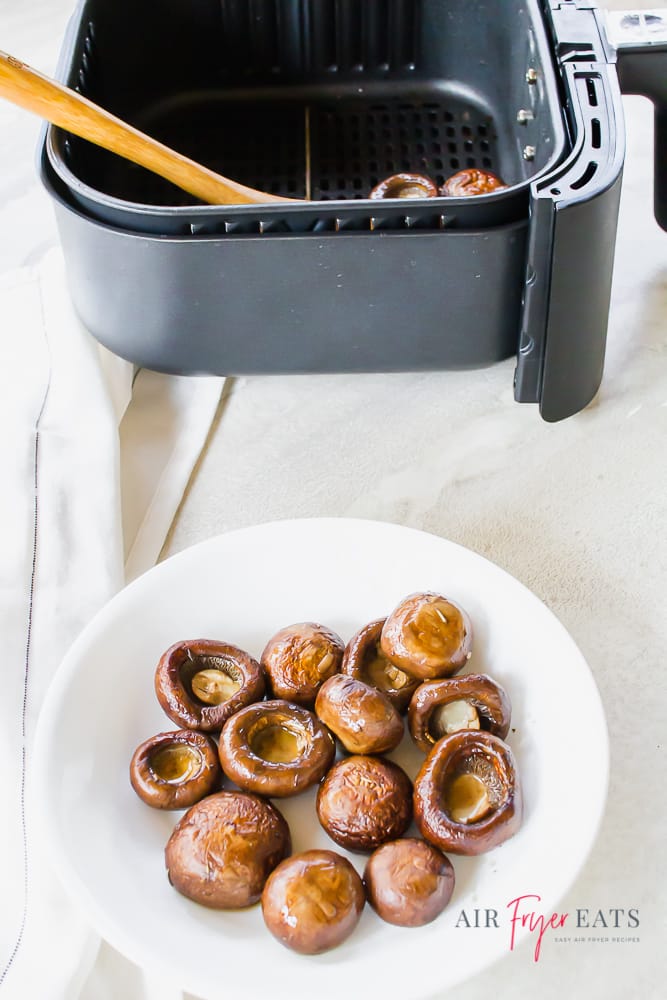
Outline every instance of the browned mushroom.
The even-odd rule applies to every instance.
[[[171,646],[160,658],[155,675],[155,691],[161,706],[170,719],[185,728],[211,732],[218,732],[226,720],[243,706],[263,698],[265,689],[264,675],[258,662],[247,653],[235,646],[214,640],[199,639],[179,642]]]
[[[460,197],[476,196],[504,189],[508,186],[498,177],[490,171],[477,168],[466,168],[449,177],[440,190],[441,196]]]
[[[522,798],[513,755],[509,747],[497,737],[487,732],[461,731],[444,737],[435,745],[426,759],[415,781],[414,798],[415,821],[423,837],[445,851],[457,854],[476,855],[490,850],[514,835],[520,827],[522,816]]]
[[[302,954],[318,954],[337,946],[348,937],[357,925],[365,903],[365,894],[361,879],[349,861],[334,852],[325,850],[311,850],[293,856],[282,862],[267,880],[262,896],[262,911],[267,928],[285,946]]]
[[[327,679],[318,693],[315,704],[315,712],[325,724],[338,738],[346,750],[354,754],[368,754],[389,752],[399,744],[404,734],[404,726],[402,718],[386,697],[378,690],[352,677],[339,674]]]
[[[344,646],[341,638],[335,632],[317,623],[307,622],[289,626],[280,630],[268,642],[262,654],[261,662],[268,676],[270,686],[274,697],[312,708],[318,691],[324,681],[340,670]]]
[[[232,909],[246,907],[259,900],[266,880],[273,869],[291,852],[291,842],[289,828],[283,816],[275,807],[257,796],[241,792],[224,791],[207,797],[188,810],[176,826],[165,848],[165,858],[169,881],[180,893],[201,904],[215,909]]]
[[[456,677],[424,682],[413,695],[408,712],[408,724],[415,743],[427,754],[436,742],[444,736],[460,730],[486,730],[502,739],[506,737],[510,727],[511,711],[510,701],[505,690],[490,677],[483,674],[472,674]]]
[[[341,672],[362,681],[382,691],[400,713],[404,713],[414,692],[421,682],[397,667],[385,656],[380,645],[380,636],[386,619],[382,618],[369,623],[355,633],[346,646],[341,668]]]
[[[136,793],[146,804],[159,809],[184,809],[194,804],[213,790],[220,775],[217,748],[213,740],[201,733],[187,730],[157,734],[140,744],[134,752],[130,765],[130,781]]]
[[[409,198],[430,198],[438,196],[438,187],[432,179],[424,175],[413,173],[397,173],[383,180],[374,187],[369,194],[369,198],[374,200],[378,199]]]
[[[221,734],[219,745],[220,762],[226,775],[241,788],[270,797],[285,797],[297,794],[319,781],[332,764],[335,754],[335,742],[327,729],[313,713],[301,706],[278,700],[273,700],[251,705],[239,711],[227,721]]]
[[[431,592],[419,592],[406,597],[387,618],[381,634],[381,647],[386,656],[401,669],[415,677],[426,679],[451,675],[462,669],[471,656],[472,630],[470,621],[465,611],[451,600],[439,594]]]
[[[364,882],[369,903],[382,919],[397,926],[412,927],[423,926],[436,918],[446,907],[452,895],[455,882],[454,870],[450,861],[434,846],[416,838],[407,838],[390,842],[379,847],[371,856],[367,863],[364,874]]]
[[[332,767],[319,788],[316,805],[319,821],[330,837],[338,844],[353,851],[372,851],[381,844],[401,836],[410,824],[412,813],[412,785],[407,775],[398,765],[382,758],[367,756],[351,756],[340,761]]]

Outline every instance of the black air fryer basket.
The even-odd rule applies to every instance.
[[[555,421],[578,411],[593,398],[602,377],[624,143],[620,89],[648,95],[656,102],[656,218],[667,229],[667,16],[629,13],[616,19],[621,45],[610,44],[600,14],[591,3],[536,0],[84,0],[72,22],[61,60],[61,78],[93,100],[180,151],[249,186],[301,200],[260,206],[204,206],[155,176],[58,129],[47,130],[40,157],[43,180],[54,198],[72,297],[85,324],[108,348],[144,367],[184,374],[417,370],[482,366],[516,353],[515,399],[539,403],[543,418]],[[439,183],[465,166],[488,169],[500,175],[509,187],[477,198],[368,200],[371,187],[401,170],[428,174]]]

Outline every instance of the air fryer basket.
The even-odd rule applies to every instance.
[[[364,199],[381,178],[403,170],[427,173],[441,185],[448,176],[466,166],[495,170],[509,185],[522,187],[556,162],[566,148],[555,75],[537,0],[505,0],[502,19],[496,3],[462,0],[200,0],[186,4],[174,0],[89,0],[69,68],[68,82],[105,107],[195,159],[251,187],[319,204],[317,214],[273,209],[272,222],[287,231],[303,232],[334,225],[341,209],[325,203]],[[55,130],[51,133],[50,162],[85,208],[109,222],[162,233],[190,234],[193,214],[177,208],[197,203],[164,181],[88,143]],[[223,219],[218,208],[206,207],[194,217],[210,232],[260,232],[261,213],[237,210]],[[345,214],[343,227],[370,229],[372,205]],[[445,204],[425,208],[417,202],[417,213],[424,225],[439,227]],[[380,215],[384,229],[407,227],[395,208],[391,216]],[[530,68],[540,82],[531,86],[525,75]],[[492,226],[496,220],[493,211],[481,221]],[[154,205],[178,209],[155,214]]]
[[[569,415],[590,401],[601,379],[623,151],[622,117],[612,53],[591,4],[567,2],[451,0],[116,0],[85,0],[73,21],[60,74],[89,97],[184,152],[245,184],[308,201],[257,206],[203,206],[144,171],[51,128],[40,156],[44,181],[54,198],[74,303],[90,330],[112,350],[147,367],[176,372],[383,371],[484,365],[519,351],[514,395],[520,401],[537,401],[546,420]],[[465,165],[499,172],[510,187],[485,197],[374,202],[366,197],[378,179],[403,169],[427,173],[439,181]]]

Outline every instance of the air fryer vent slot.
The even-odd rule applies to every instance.
[[[89,20],[83,40],[79,61],[79,67],[77,76],[73,85],[75,90],[91,99],[95,100],[98,83],[96,68],[96,52],[94,23]]]
[[[421,0],[271,0],[221,0],[222,34],[223,38],[221,74],[257,79],[292,77],[306,73],[313,75],[381,75],[415,70],[418,64],[418,31],[421,8]]]

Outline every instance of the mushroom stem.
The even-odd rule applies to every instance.
[[[226,701],[241,688],[241,682],[220,669],[216,668],[208,668],[199,671],[192,676],[191,686],[193,695],[200,701],[208,705],[217,705]]]
[[[447,807],[451,817],[457,823],[473,823],[479,821],[491,811],[491,802],[488,790],[484,782],[473,773],[465,773],[456,778],[452,783],[447,792]]]
[[[479,730],[481,727],[479,715],[475,707],[468,701],[464,699],[457,699],[438,706],[434,709],[431,717],[430,730],[435,741],[448,734],[462,730]]]

